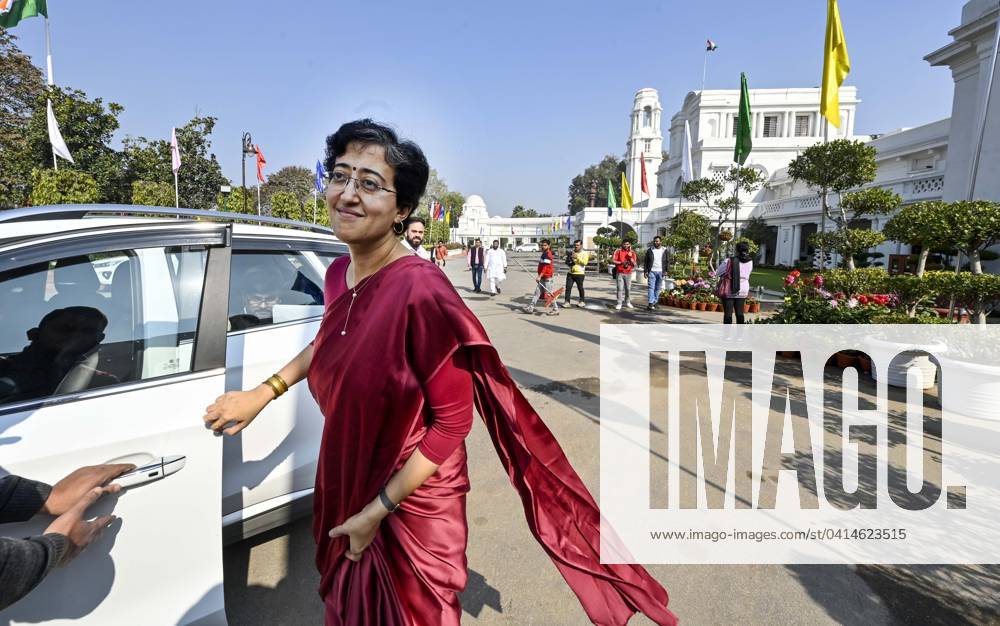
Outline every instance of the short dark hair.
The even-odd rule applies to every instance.
[[[745,241],[741,241],[736,244],[736,250],[737,254],[742,255],[748,255],[750,252],[750,248],[749,244]]]
[[[583,244],[582,240],[578,239],[574,241],[574,245],[578,243],[582,245]]]
[[[655,235],[653,239],[654,241],[659,239],[662,240],[660,235]]]
[[[398,207],[415,210],[428,182],[429,174],[429,165],[423,152],[417,144],[408,140],[400,140],[396,132],[387,126],[366,118],[345,123],[334,134],[327,136],[325,165],[326,171],[332,171],[338,157],[346,153],[348,145],[356,142],[364,146],[375,145],[383,147],[387,164],[394,169],[394,183]]]
[[[542,244],[550,244],[550,240],[546,238],[544,238],[540,240],[541,245]]]
[[[426,228],[426,225],[423,219],[414,215],[412,213],[403,223],[404,231],[413,224],[418,223]]]

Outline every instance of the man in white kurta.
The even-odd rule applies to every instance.
[[[507,262],[506,254],[500,247],[498,240],[494,240],[490,249],[486,251],[485,262],[485,270],[488,280],[490,293],[495,296],[501,292],[500,283],[506,278]]]

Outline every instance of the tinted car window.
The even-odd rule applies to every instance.
[[[285,251],[233,251],[229,308],[230,330],[234,331],[309,318],[322,315],[323,303],[322,277],[301,253]]]
[[[163,248],[156,248],[67,257],[0,273],[0,299],[5,304],[0,311],[0,405],[78,392],[111,385],[191,371],[196,322],[185,320],[182,310],[193,305],[177,296],[177,284],[183,275],[169,273]],[[196,319],[204,276],[204,252],[178,248],[170,250],[185,267],[193,268],[182,278],[195,284],[197,293],[193,308]]]

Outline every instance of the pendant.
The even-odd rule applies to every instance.
[[[340,334],[343,336],[347,334],[346,330],[342,330]]]

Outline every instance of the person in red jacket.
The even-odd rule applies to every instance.
[[[613,263],[616,269],[616,304],[615,311],[621,311],[623,304],[629,309],[634,308],[630,300],[630,290],[632,273],[637,265],[637,257],[631,246],[631,242],[625,239],[618,250],[616,250],[613,256]]]
[[[536,281],[537,285],[530,304],[525,308],[525,312],[530,314],[534,312],[534,307],[538,300],[540,298],[547,293],[550,294],[554,293],[555,282],[554,277],[554,255],[548,239],[542,239],[540,243],[541,247],[541,252],[538,264]],[[559,311],[558,303],[553,299],[552,308],[548,310],[550,315],[558,315]]]

